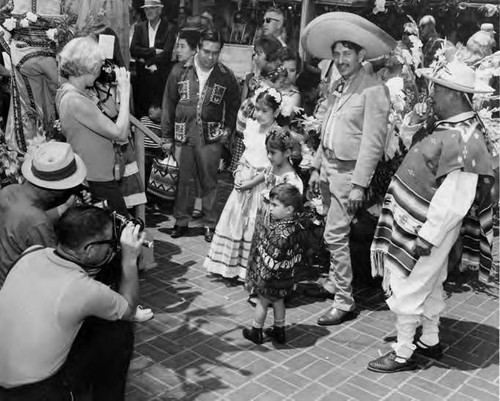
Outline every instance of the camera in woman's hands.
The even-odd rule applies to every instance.
[[[108,60],[105,60],[104,64],[102,65],[100,74],[98,78],[97,79],[98,82],[102,84],[111,84],[116,82],[116,74],[115,69],[119,67]]]

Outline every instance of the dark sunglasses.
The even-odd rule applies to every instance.
[[[279,22],[279,20],[274,18],[268,17],[266,18],[264,18],[263,21],[264,23],[268,23],[268,25],[271,21],[275,21]]]

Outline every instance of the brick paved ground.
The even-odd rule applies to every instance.
[[[173,224],[171,215],[149,212],[148,224],[155,236],[155,255],[158,266],[141,274],[141,304],[154,309],[155,319],[137,326],[136,345],[128,382],[127,401],[150,400],[267,400],[364,400],[488,400],[497,401],[499,397],[499,308],[497,287],[491,289],[455,282],[447,283],[448,307],[442,320],[441,338],[447,350],[440,362],[418,357],[419,371],[393,374],[376,374],[365,369],[368,361],[388,351],[395,334],[393,317],[384,304],[381,292],[375,287],[357,286],[356,296],[360,313],[357,319],[339,326],[324,328],[316,325],[316,319],[328,308],[329,303],[302,297],[299,292],[287,310],[287,345],[274,347],[269,341],[259,347],[242,338],[241,329],[251,324],[253,310],[242,287],[208,275],[201,265],[209,245],[203,241],[201,228],[192,228],[190,236],[172,241],[167,231]],[[230,189],[226,179],[221,196],[222,204]],[[267,322],[272,325],[272,311]]]

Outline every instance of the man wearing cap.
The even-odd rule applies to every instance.
[[[73,189],[78,186],[84,181],[87,171],[83,161],[79,156],[74,154],[69,144],[58,142],[50,142],[40,146],[33,156],[28,156],[22,166],[22,173],[26,181],[22,184],[11,184],[0,191],[0,255],[0,289],[12,265],[26,249],[33,245],[54,246],[56,242],[53,226],[53,219],[46,212],[59,206],[65,210],[67,206],[73,203],[74,197],[70,198]]]
[[[159,0],[145,0],[143,7],[146,17],[146,21],[137,24],[135,29],[130,48],[131,56],[136,59],[137,71],[137,84],[135,88],[135,113],[140,117],[147,115],[151,101],[161,101],[166,80],[171,66],[172,52],[174,48],[176,37],[176,30],[174,26],[167,21],[161,18],[163,3]]]
[[[335,12],[323,15],[312,21],[305,31],[302,40],[303,47],[316,57],[333,59],[341,77],[333,86],[336,90],[331,95],[331,103],[325,115],[319,148],[313,161],[309,184],[313,191],[321,190],[327,211],[324,238],[330,252],[330,270],[328,279],[322,285],[305,292],[309,296],[334,299],[332,308],[317,320],[319,325],[337,325],[356,316],[352,285],[353,275],[349,247],[350,225],[356,214],[364,205],[365,193],[377,164],[384,152],[389,106],[389,99],[384,87],[361,66],[365,57],[373,58],[389,52],[397,45],[394,39],[367,20],[354,14],[341,12]]]
[[[194,179],[201,195],[205,226],[204,235],[206,241],[211,242],[217,221],[216,199],[218,186],[217,177],[223,145],[228,139],[235,127],[240,100],[239,88],[234,73],[218,61],[223,42],[219,32],[207,30],[202,32],[196,55],[185,62],[176,64],[168,78],[162,104],[162,123],[163,147],[166,152],[173,150],[179,167],[179,182],[174,207],[175,224],[171,236],[177,238],[186,235],[191,215],[189,211],[191,205],[191,186]]]
[[[58,241],[56,249],[37,246],[29,248],[13,267],[0,291],[0,399],[6,401],[68,401],[90,393],[93,401],[124,401],[126,377],[133,350],[133,328],[130,321],[134,319],[138,296],[138,276],[137,261],[144,238],[139,226],[127,225],[121,233],[120,239],[116,239],[112,216],[109,211],[92,206],[76,206],[67,210],[54,226]],[[121,246],[121,260],[122,276],[117,292],[90,277],[91,271],[104,266],[112,259],[117,250],[118,240]]]
[[[264,37],[272,36],[279,40],[283,47],[286,47],[287,45],[284,39],[283,39],[285,27],[285,17],[283,11],[275,7],[270,7],[264,15],[262,27],[262,33]]]
[[[437,121],[428,135],[411,148],[392,180],[386,195],[371,249],[373,273],[384,276],[384,287],[392,295],[386,300],[389,307],[396,315],[397,340],[391,352],[370,362],[367,369],[377,372],[389,373],[415,369],[417,365],[413,357],[414,352],[427,357],[439,359],[442,355],[443,349],[439,339],[439,322],[441,313],[445,307],[443,285],[447,275],[448,257],[450,251],[463,230],[463,249],[462,266],[486,273],[491,264],[492,215],[491,208],[491,188],[493,184],[493,162],[486,145],[481,123],[472,109],[471,98],[473,93],[490,93],[492,88],[475,89],[475,74],[471,68],[462,63],[456,61],[437,71],[428,71],[423,74],[430,82],[430,94]],[[412,113],[405,118],[403,129],[410,133],[416,132],[428,117],[429,108],[425,102],[416,105]],[[415,340],[416,327],[422,324],[422,335]]]

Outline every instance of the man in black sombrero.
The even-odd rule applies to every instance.
[[[315,289],[306,291],[306,295],[334,299],[333,304],[329,311],[319,318],[318,325],[335,325],[356,317],[352,286],[353,277],[349,246],[350,225],[357,212],[364,206],[365,192],[377,165],[384,153],[390,100],[385,87],[362,67],[363,59],[378,57],[389,52],[396,46],[396,42],[382,30],[362,17],[349,13],[335,12],[322,15],[308,25],[302,38],[303,47],[314,56],[326,59],[333,59],[341,77],[332,87],[337,89],[332,93],[329,108],[326,112],[321,135],[321,142],[314,161],[309,183],[313,190],[321,189],[325,205],[328,209],[324,237],[330,252],[330,268],[329,277],[323,285]]]

